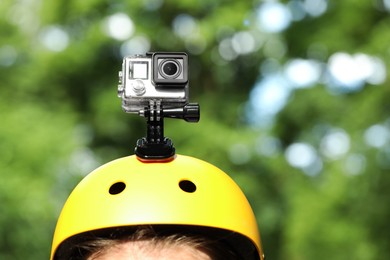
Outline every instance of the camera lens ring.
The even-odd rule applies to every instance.
[[[163,78],[168,79],[174,79],[178,77],[181,73],[182,71],[182,67],[180,63],[177,60],[173,59],[165,59],[159,63],[159,73]]]

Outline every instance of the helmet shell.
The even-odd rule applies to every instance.
[[[142,162],[135,156],[126,157],[112,161],[98,168],[85,177],[76,187],[67,199],[58,220],[52,244],[51,259],[57,259],[56,255],[65,241],[89,231],[126,226],[149,225],[174,225],[190,227],[203,227],[237,233],[247,244],[255,249],[255,259],[263,259],[259,232],[254,214],[246,198],[236,183],[226,174],[215,166],[201,160],[181,155],[177,155],[174,159],[168,162]]]

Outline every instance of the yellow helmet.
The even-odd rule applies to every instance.
[[[51,260],[57,260],[62,258],[70,241],[74,241],[87,232],[110,228],[144,225],[165,225],[192,228],[198,232],[202,230],[207,234],[214,231],[222,236],[226,236],[229,244],[239,252],[248,252],[247,259],[264,259],[256,220],[252,210],[245,196],[235,182],[225,173],[211,164],[195,158],[180,155],[176,155],[174,159],[166,162],[142,162],[135,156],[126,157],[112,161],[96,169],[82,180],[73,191],[66,202],[59,217],[53,240],[51,254]]]

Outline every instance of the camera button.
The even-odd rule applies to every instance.
[[[135,82],[132,82],[131,85],[134,92],[137,96],[140,96],[144,94],[146,90],[145,86],[142,80],[135,80]]]

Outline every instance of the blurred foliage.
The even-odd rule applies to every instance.
[[[57,217],[67,196],[80,179],[97,166],[116,158],[132,154],[135,141],[145,133],[144,119],[123,113],[116,95],[117,74],[120,69],[123,55],[139,51],[187,51],[190,56],[191,101],[200,103],[202,110],[200,123],[194,125],[175,120],[166,120],[166,133],[174,142],[178,152],[207,160],[229,173],[244,190],[255,210],[260,227],[264,249],[268,259],[365,259],[387,259],[390,246],[390,203],[390,91],[388,78],[390,30],[390,3],[385,0],[360,1],[312,0],[269,1],[147,0],[138,1],[70,0],[2,0],[0,4],[0,162],[0,259],[48,259],[52,235]],[[293,60],[316,60],[322,69],[321,77],[308,86],[292,89],[281,110],[275,112],[267,125],[252,123],[261,120],[248,104],[256,88],[271,73],[279,73]],[[365,54],[380,60],[383,66],[371,72],[385,68],[383,80],[362,80],[354,87],[338,85],[328,77],[332,72],[330,65],[337,52],[350,55]],[[284,28],[271,30],[261,26],[259,14],[269,4],[279,7],[290,20]],[[125,37],[109,35],[110,18],[119,14],[126,17],[125,23],[114,26],[128,33]],[[301,165],[305,158],[316,155],[311,165]],[[270,8],[268,19],[278,18]],[[361,72],[358,66],[350,69],[357,75]]]

